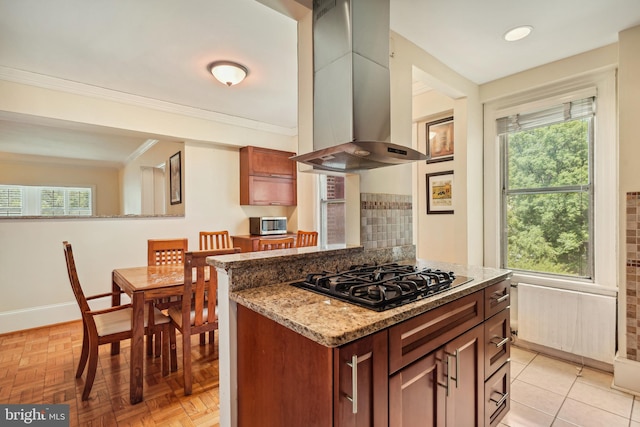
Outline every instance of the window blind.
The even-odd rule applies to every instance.
[[[497,135],[533,129],[539,127],[567,121],[581,119],[595,115],[595,97],[586,98],[561,104],[538,111],[512,115],[497,119]]]

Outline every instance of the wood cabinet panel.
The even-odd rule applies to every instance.
[[[260,239],[291,237],[294,238],[294,244],[297,238],[297,234],[293,233],[288,233],[286,234],[265,236],[253,235],[245,235],[231,236],[233,242],[233,246],[241,248],[241,252],[254,252],[258,251],[258,244]]]
[[[444,352],[440,351],[437,358],[435,352],[402,369],[389,378],[389,426],[444,426],[445,414],[445,390],[442,376],[443,370],[440,363]]]
[[[389,335],[389,372],[393,373],[412,362],[424,356],[469,329],[482,322],[484,318],[484,309],[483,292],[479,291],[466,296],[420,315],[390,328]]]
[[[503,280],[484,289],[485,297],[485,318],[488,318],[505,309],[510,306],[510,280]]]
[[[241,149],[241,163],[243,158],[246,163],[247,173],[250,175],[256,175],[295,179],[296,175],[296,162],[291,160],[290,157],[295,156],[295,153],[258,147],[248,146]]]
[[[388,391],[387,331],[382,331],[336,349],[334,356],[334,381],[337,386],[334,395],[335,417],[335,425],[343,427],[382,427],[387,426],[388,411]]]
[[[238,367],[237,371],[238,387],[238,427],[327,426],[333,426],[333,381],[333,351],[245,307],[238,305]]]
[[[297,180],[281,178],[277,178],[258,176],[248,176],[248,189],[244,196],[241,195],[241,205],[282,206],[295,206],[297,203]]]
[[[489,319],[484,323],[485,333],[485,379],[487,379],[503,365],[510,358],[510,309],[505,309]]]
[[[248,146],[240,149],[240,205],[249,205],[270,206],[274,205],[293,206],[297,204],[297,178],[296,162],[288,158],[296,154],[295,153]]]
[[[510,362],[506,362],[485,384],[484,398],[485,402],[485,421],[484,426],[491,427],[498,425],[501,420],[510,408]]]
[[[484,330],[483,326],[479,325],[451,341],[444,346],[444,354],[447,359],[447,373],[452,378],[449,382],[446,409],[446,426],[481,426],[484,422],[484,349],[483,340]]]

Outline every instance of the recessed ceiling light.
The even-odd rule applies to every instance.
[[[507,41],[517,41],[522,39],[528,36],[532,31],[534,27],[526,25],[528,26],[520,26],[512,29],[508,31],[504,34],[504,39]]]

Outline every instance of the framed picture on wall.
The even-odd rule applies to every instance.
[[[175,154],[171,156],[169,162],[170,184],[170,204],[173,205],[182,203],[181,184],[181,153],[180,151]]]
[[[454,214],[453,205],[454,186],[453,175],[453,170],[448,171],[426,174],[426,184],[427,214]]]
[[[453,160],[454,152],[454,121],[453,117],[446,118],[431,122],[426,124],[427,152],[427,163],[433,163]]]

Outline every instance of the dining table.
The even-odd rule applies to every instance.
[[[112,273],[112,306],[121,305],[121,293],[123,292],[130,297],[133,311],[132,318],[132,333],[130,349],[130,403],[135,404],[141,402],[143,398],[144,326],[144,308],[146,303],[160,298],[182,295],[184,287],[184,264],[166,264],[168,265],[149,266],[114,269]],[[111,355],[119,354],[120,344],[118,342],[111,345]]]

